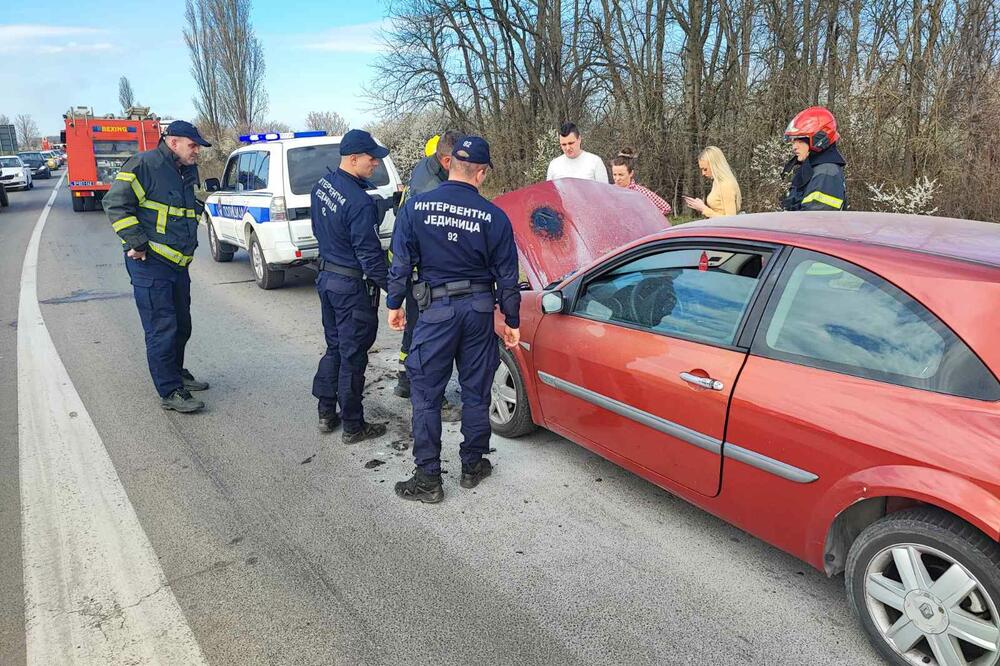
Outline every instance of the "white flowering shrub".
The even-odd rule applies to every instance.
[[[365,129],[372,133],[375,138],[389,149],[391,158],[397,169],[404,184],[408,182],[413,169],[424,156],[424,148],[428,139],[449,128],[446,117],[441,112],[423,112],[385,119],[369,124]]]
[[[741,183],[741,187],[745,209],[750,212],[780,211],[780,200],[787,192],[791,177],[782,173],[782,168],[792,155],[789,145],[781,138],[775,137],[754,146],[749,166],[750,178],[748,183]]]
[[[883,212],[928,215],[933,215],[938,211],[938,207],[934,204],[934,199],[939,187],[936,179],[932,180],[923,175],[910,185],[904,187],[896,186],[867,184],[870,194],[872,210]]]
[[[534,148],[528,166],[523,172],[526,182],[531,183],[540,182],[546,180],[548,166],[552,159],[560,155],[558,130],[553,129],[541,132],[536,136]]]

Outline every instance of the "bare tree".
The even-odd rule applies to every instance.
[[[217,35],[209,8],[211,4],[208,0],[186,0],[186,17],[187,25],[184,30],[184,38],[191,56],[191,72],[197,88],[197,94],[193,101],[202,122],[201,128],[208,136],[213,144],[218,144],[221,139],[224,122],[221,101],[221,71]]]
[[[222,117],[240,133],[247,132],[263,120],[268,107],[268,99],[264,84],[265,63],[262,46],[255,34],[250,17],[252,0],[216,0],[207,5],[210,28],[215,34],[213,47],[218,60]]]
[[[0,114],[0,125],[7,125],[12,124],[8,116],[4,114]]]
[[[307,129],[314,130],[323,130],[332,135],[341,135],[347,132],[349,128],[347,121],[338,113],[334,111],[313,111],[308,113],[305,120]]]
[[[26,147],[30,148],[36,146],[36,139],[40,133],[38,127],[30,114],[19,114],[15,119],[15,126],[19,142]]]
[[[126,76],[121,76],[119,83],[119,100],[123,113],[126,113],[129,108],[135,106],[135,96],[129,80]]]

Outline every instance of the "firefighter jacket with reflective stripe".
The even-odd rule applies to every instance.
[[[152,255],[179,270],[186,268],[192,260],[197,243],[197,222],[203,207],[195,198],[194,189],[198,182],[197,166],[178,166],[174,154],[162,140],[156,149],[137,154],[125,163],[103,200],[103,206],[115,231],[128,249],[147,249],[147,256]]]
[[[832,145],[827,149],[819,153],[811,153],[798,168],[794,176],[787,196],[782,203],[783,209],[793,211],[797,210],[816,211],[841,211],[846,209],[846,185],[844,173],[845,161],[836,146]]]

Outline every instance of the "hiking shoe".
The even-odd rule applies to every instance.
[[[324,414],[320,413],[318,419],[318,429],[320,432],[327,433],[331,432],[339,426],[341,422],[340,415],[335,413],[331,414]]]
[[[492,464],[487,458],[483,458],[475,465],[470,467],[463,465],[463,469],[459,485],[463,488],[470,489],[476,487],[482,479],[491,475],[492,469]]]
[[[196,412],[204,408],[205,404],[201,401],[192,397],[188,390],[181,388],[175,390],[168,396],[161,399],[161,407],[165,410],[173,410],[182,413],[191,413]]]
[[[441,412],[441,418],[442,422],[460,422],[462,417],[462,409],[460,404],[454,403],[445,398],[442,405]]]
[[[393,390],[394,395],[403,398],[410,398],[411,392],[409,379],[405,371],[399,371],[398,374],[397,383]]]
[[[342,434],[342,441],[346,444],[351,444],[360,442],[369,439],[373,439],[383,436],[387,431],[387,427],[385,424],[365,422],[360,430],[353,432],[348,432],[346,429]]]
[[[417,468],[410,479],[395,483],[395,492],[400,498],[411,501],[419,501],[425,503],[437,503],[443,500],[444,496],[440,475],[429,475]]]
[[[181,375],[183,383],[183,388],[188,391],[201,391],[206,390],[210,387],[209,383],[196,380],[190,372],[186,369],[181,369]]]

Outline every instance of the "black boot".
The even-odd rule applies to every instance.
[[[444,496],[440,475],[428,475],[418,468],[410,479],[395,484],[395,492],[400,498],[411,501],[419,501],[425,503],[437,503],[443,500]]]
[[[405,370],[398,371],[397,383],[392,392],[397,396],[403,398],[410,398],[411,393],[410,382]]]
[[[329,414],[320,413],[318,419],[318,429],[320,432],[327,433],[331,432],[339,426],[341,422],[340,416],[336,412]]]
[[[482,458],[476,465],[470,467],[463,465],[463,469],[460,481],[461,487],[469,489],[476,487],[482,479],[491,475],[492,467],[490,460],[486,458]]]
[[[171,410],[183,413],[191,413],[199,411],[206,406],[203,402],[192,397],[189,391],[183,388],[174,390],[169,396],[161,399],[161,407],[165,410]]]
[[[345,429],[342,435],[342,441],[346,444],[354,444],[369,439],[373,439],[383,436],[387,431],[387,427],[385,424],[364,422],[360,430],[353,432],[349,432]]]

